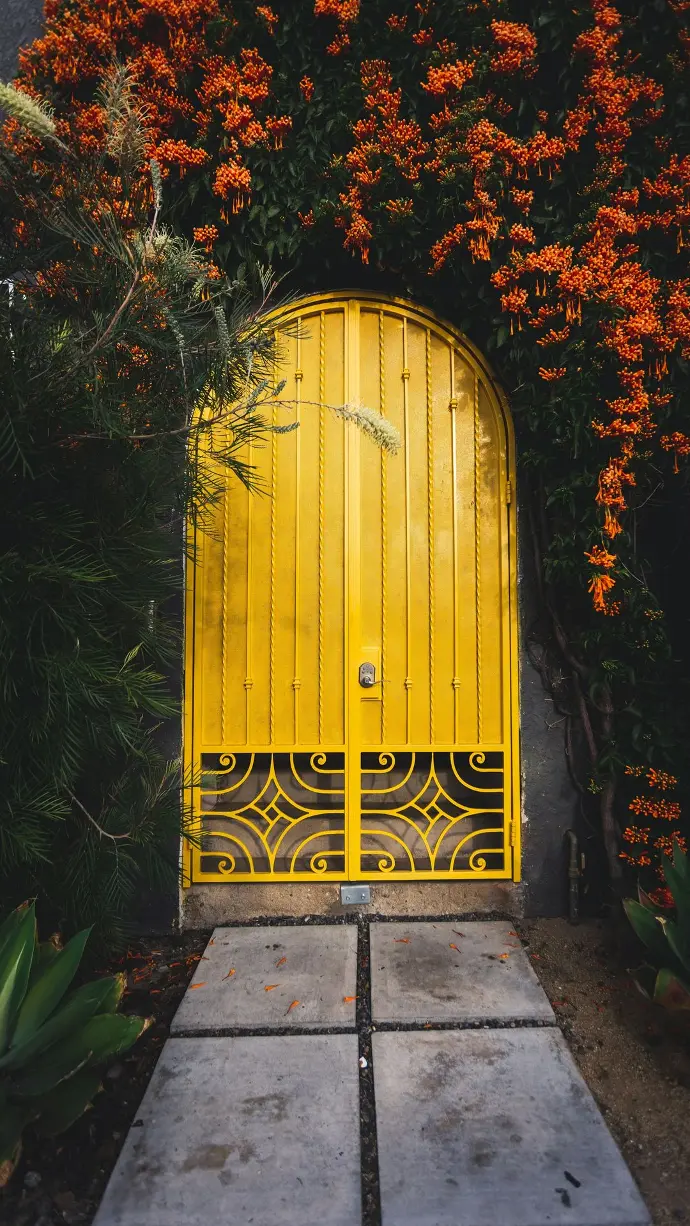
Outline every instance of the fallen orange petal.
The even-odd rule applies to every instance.
[[[286,1011],[286,1015],[294,1008],[298,1006],[301,1003],[297,1000],[294,1000],[289,1006],[287,1010]]]
[[[410,938],[395,938],[394,941],[396,943],[406,943],[404,944],[410,943]]]
[[[206,981],[202,981],[202,982],[190,985],[188,990],[195,990],[206,986]]]
[[[276,984],[271,984],[273,985],[265,985],[264,987],[264,991],[268,992],[278,987],[280,985]]]
[[[454,950],[458,952],[460,952],[459,946],[458,948],[454,943],[450,943],[449,947]]]
[[[343,999],[343,1003],[350,1003],[355,1001],[356,1000],[356,996],[345,996]]]
[[[214,945],[215,943],[215,939],[211,938],[208,943],[210,945]]]
[[[506,952],[499,954],[500,960],[504,960],[510,957],[510,954]]]
[[[287,959],[284,955],[276,963],[276,968],[278,968],[286,963]]]
[[[235,968],[231,968],[227,974],[227,975],[223,977],[223,980],[233,977],[236,973]]]

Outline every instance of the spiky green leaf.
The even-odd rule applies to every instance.
[[[668,946],[662,929],[656,915],[645,906],[633,899],[625,899],[623,903],[625,912],[637,935],[658,962],[662,963],[668,960]]]
[[[9,942],[14,936],[26,912],[31,905],[30,900],[19,906],[8,915],[0,926],[0,959],[2,958],[3,952]]]
[[[32,903],[22,911],[19,922],[8,940],[0,957],[0,1055],[4,1054],[9,1044],[16,1017],[27,988],[34,953],[36,925],[34,904]]]
[[[0,1060],[0,1072],[4,1069],[8,1071],[24,1068],[60,1040],[75,1033],[96,1013],[105,1011],[105,1006],[113,994],[113,979],[106,978],[102,980],[83,985],[72,993],[61,1007],[30,1037],[23,1043],[10,1048]]]
[[[11,1040],[11,1047],[20,1046],[33,1036],[42,1024],[51,1014],[62,999],[74,977],[79,966],[91,929],[87,928],[76,934],[59,954],[47,964],[43,974],[28,992],[19,1011]]]
[[[119,1006],[123,996],[127,980],[126,972],[121,972],[103,982],[108,983],[108,989],[101,1003],[96,1011],[98,1013],[115,1013]]]
[[[657,922],[662,927],[672,956],[678,962],[682,972],[690,972],[690,934],[679,923],[661,916]],[[671,960],[667,956],[666,963]]]
[[[669,1010],[677,1010],[690,1011],[690,984],[667,969],[663,969],[658,972],[654,990],[654,1001]]]
[[[36,1067],[21,1073],[15,1080],[15,1095],[20,1098],[31,1098],[45,1094],[86,1065],[93,1067],[102,1063],[130,1047],[150,1023],[151,1019],[108,1014],[101,1014],[90,1018],[78,1032],[50,1049]]]
[[[21,1141],[23,1129],[35,1114],[34,1108],[28,1105],[6,1104],[0,1114],[0,1188],[5,1187],[12,1175],[20,1156],[21,1150]]]
[[[90,1107],[97,1093],[102,1089],[100,1072],[85,1067],[44,1097],[35,1101],[38,1115],[34,1128],[41,1136],[53,1136],[65,1131]]]

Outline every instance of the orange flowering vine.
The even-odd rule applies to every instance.
[[[657,129],[664,112],[664,87],[628,49],[634,19],[608,0],[589,0],[576,15],[578,30],[568,51],[573,84],[563,112],[539,91],[545,57],[539,25],[512,19],[507,0],[471,0],[459,5],[421,0],[399,12],[394,1],[379,12],[382,49],[360,63],[361,105],[344,150],[320,177],[327,207],[315,199],[295,201],[291,217],[302,232],[328,213],[342,230],[344,247],[367,264],[381,227],[420,221],[419,257],[437,275],[456,257],[484,264],[510,332],[529,336],[542,393],[552,404],[567,403],[570,382],[582,369],[581,346],[604,364],[601,399],[591,414],[591,433],[601,456],[595,496],[604,537],[611,542],[623,533],[639,467],[652,445],[671,455],[676,468],[690,453],[690,433],[666,424],[673,403],[668,381],[672,355],[690,359],[690,279],[680,262],[690,241],[690,155],[675,151],[671,133]],[[47,0],[45,33],[21,54],[22,82],[26,90],[55,95],[59,135],[83,151],[103,148],[106,127],[95,87],[114,57],[125,58],[148,118],[151,156],[177,192],[192,180],[215,198],[219,224],[229,225],[253,201],[254,162],[298,147],[300,127],[292,108],[312,103],[320,69],[337,77],[353,47],[373,26],[378,5],[364,10],[358,0],[306,0],[311,25],[316,29],[314,66],[293,84],[287,60],[274,82],[274,65],[253,45],[279,29],[279,6],[254,3],[252,36],[243,37],[242,18],[216,0]],[[580,220],[565,236],[543,222],[550,209],[550,182],[575,167],[584,207]],[[622,607],[613,597],[617,575],[589,558],[598,573],[586,576],[595,609],[609,615]],[[678,257],[677,273],[656,276],[645,255],[648,236],[657,244],[669,244]],[[679,16],[677,40],[668,49],[668,61],[679,74],[690,64],[690,37]],[[644,173],[637,174],[637,144],[644,139],[655,152]],[[7,126],[14,143],[36,158],[32,142]],[[670,11],[683,14],[685,0],[667,0]],[[286,102],[279,105],[275,93],[287,77]],[[443,207],[417,209],[430,195]]]

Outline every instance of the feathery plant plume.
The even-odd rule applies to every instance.
[[[399,452],[401,445],[400,435],[397,429],[390,421],[374,410],[366,406],[353,406],[348,404],[341,406],[329,406],[336,415],[356,424],[361,431],[369,436],[377,445],[393,456]]]
[[[126,172],[131,173],[143,165],[149,137],[147,122],[147,110],[138,101],[134,81],[128,67],[116,61],[96,96],[105,113],[106,136],[106,150],[123,168]]]
[[[57,141],[55,125],[51,110],[47,103],[35,99],[10,84],[0,82],[0,107],[17,122],[43,141]]]
[[[219,343],[221,351],[224,357],[229,358],[232,351],[232,344],[223,307],[220,303],[214,305],[214,313],[217,325]]]
[[[150,172],[154,196],[154,205],[157,211],[161,208],[163,195],[162,180],[160,165],[156,159],[152,158],[150,161]]]

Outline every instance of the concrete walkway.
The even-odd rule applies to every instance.
[[[107,1189],[94,1226],[614,1226],[651,1226],[646,1208],[555,1023],[553,1012],[515,933],[508,922],[382,922],[336,924],[294,924],[216,929],[174,1020],[173,1027]]]

